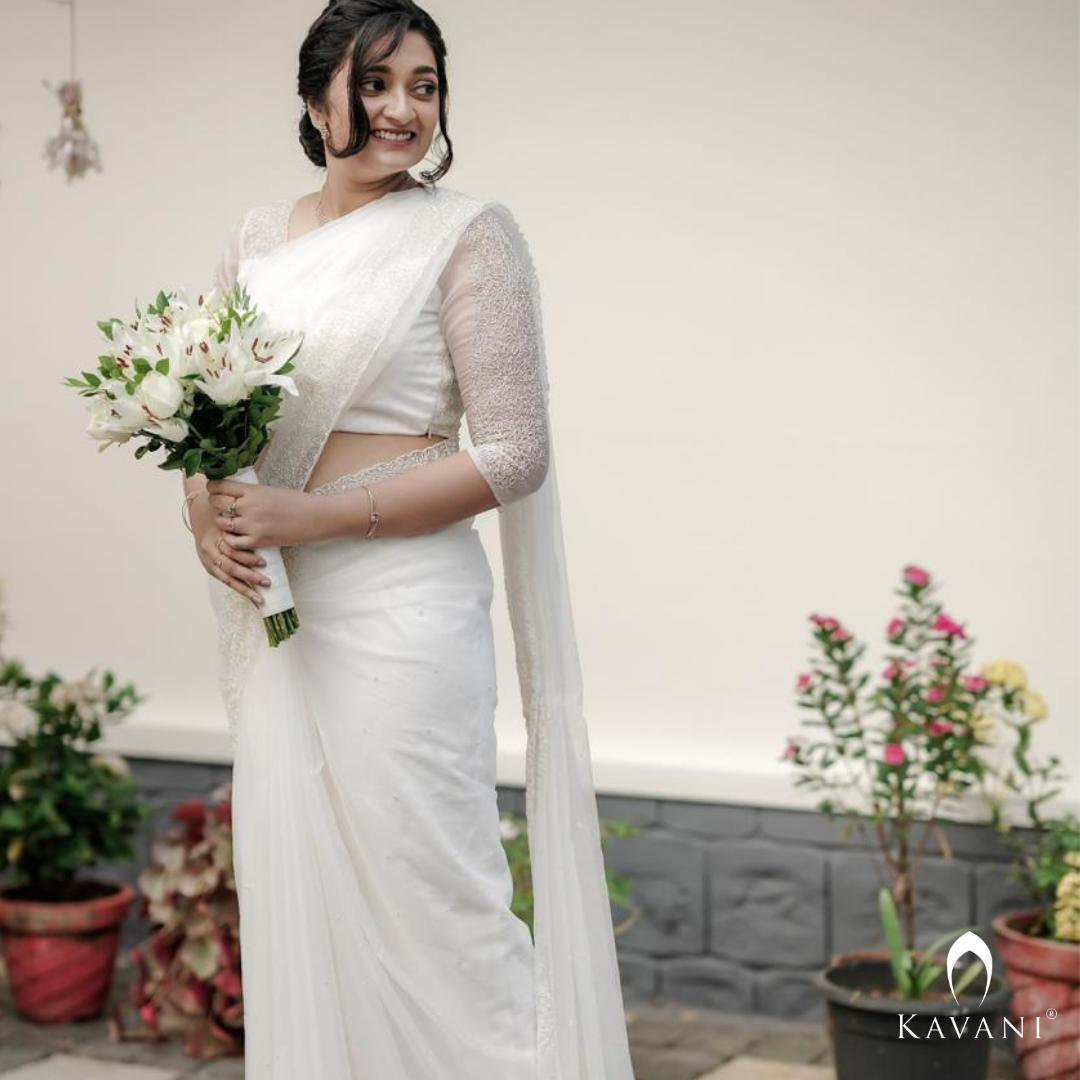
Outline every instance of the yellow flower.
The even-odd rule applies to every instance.
[[[1030,689],[1026,689],[1021,692],[1020,698],[1022,709],[1031,720],[1036,721],[1044,719],[1048,714],[1047,704],[1042,694]]]
[[[1062,877],[1057,885],[1055,904],[1055,937],[1059,940],[1080,942],[1080,872],[1069,872]]]
[[[17,862],[21,854],[23,847],[23,841],[21,837],[16,837],[11,840],[8,846],[6,856],[9,864],[13,864]]]
[[[970,722],[973,737],[977,741],[983,743],[991,743],[996,720],[992,715],[980,712],[973,715]]]
[[[1063,857],[1066,864],[1080,869],[1080,851],[1071,851],[1065,853]]]
[[[1008,689],[1020,689],[1026,686],[1027,679],[1024,670],[1019,663],[1005,658],[986,663],[982,670],[982,675],[991,683],[1002,686]]]

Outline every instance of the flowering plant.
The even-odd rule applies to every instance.
[[[140,820],[151,812],[141,799],[129,766],[121,756],[94,751],[106,725],[121,721],[141,699],[132,684],[117,687],[113,673],[92,671],[83,679],[69,682],[52,672],[39,679],[29,676],[20,662],[0,656],[0,728],[12,742],[0,765],[0,873],[7,871],[24,898],[57,901],[79,898],[77,871],[100,861],[127,858],[134,854],[130,840]]]
[[[850,818],[844,836],[859,828],[884,859],[874,867],[897,903],[907,949],[914,949],[917,870],[931,835],[947,858],[952,852],[938,822],[939,815],[973,789],[983,786],[993,767],[986,752],[993,736],[995,714],[1004,717],[1027,744],[1031,726],[1047,714],[1042,696],[1018,684],[1008,661],[993,661],[975,672],[969,656],[974,642],[963,625],[950,616],[934,598],[936,584],[924,568],[909,564],[902,572],[900,611],[886,625],[887,663],[879,672],[877,684],[868,688],[870,673],[855,670],[865,650],[837,618],[811,614],[817,656],[797,680],[798,707],[817,716],[803,719],[802,726],[816,729],[812,736],[791,738],[783,755],[800,773],[795,785],[825,793],[818,808],[829,815],[844,814]]]
[[[115,317],[96,323],[107,341],[96,371],[81,371],[82,379],[71,377],[64,381],[89,400],[88,434],[99,443],[99,452],[140,435],[148,440],[135,449],[136,459],[167,446],[168,450],[159,468],[257,484],[258,478],[253,467],[271,437],[270,425],[278,417],[282,389],[295,396],[296,385],[288,375],[304,334],[277,332],[250,300],[245,289],[237,282],[224,294],[215,288],[192,304],[184,291],[161,293],[143,312],[136,301],[136,319],[129,324]],[[256,549],[266,562],[264,570],[271,582],[263,620],[271,647],[294,634],[299,625],[279,548]]]
[[[162,1039],[170,1029],[185,1033],[185,1052],[192,1057],[214,1057],[243,1051],[243,1008],[239,930],[239,911],[233,860],[231,802],[231,785],[223,784],[212,793],[209,802],[193,798],[178,805],[170,816],[181,824],[153,840],[150,863],[139,875],[143,911],[155,925],[147,939],[128,953],[136,966],[136,976],[130,987],[130,1000],[140,1019],[155,1039]],[[114,1023],[122,1031],[118,1010],[114,1012]]]

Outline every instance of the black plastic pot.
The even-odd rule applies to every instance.
[[[827,1022],[838,1080],[987,1080],[990,1048],[1004,1037],[1001,1018],[1011,998],[1012,990],[995,976],[983,1003],[968,989],[957,1004],[950,994],[946,1000],[903,1000],[893,997],[871,996],[894,986],[889,961],[861,959],[838,963],[816,974],[814,981],[827,1000]],[[988,1039],[985,1029],[975,1038],[984,1017],[993,1037]],[[941,976],[933,988],[943,985],[948,994],[948,982]],[[950,1018],[954,1018],[964,1034],[957,1036]],[[901,1039],[900,1013],[905,1019],[904,1035]],[[986,984],[977,977],[971,986]]]

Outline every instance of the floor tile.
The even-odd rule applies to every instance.
[[[702,1076],[699,1080],[835,1080],[835,1070],[830,1067],[743,1057],[737,1057],[714,1071]]]
[[[53,1054],[48,1057],[3,1073],[3,1080],[173,1080],[178,1074],[172,1070],[164,1070],[150,1066],[126,1064],[66,1054]]]

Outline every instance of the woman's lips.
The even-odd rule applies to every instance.
[[[403,147],[408,146],[414,141],[416,137],[415,133],[409,133],[409,138],[404,139],[400,138],[386,138],[374,131],[373,130],[372,136],[377,139],[385,145],[390,146],[399,146]]]

